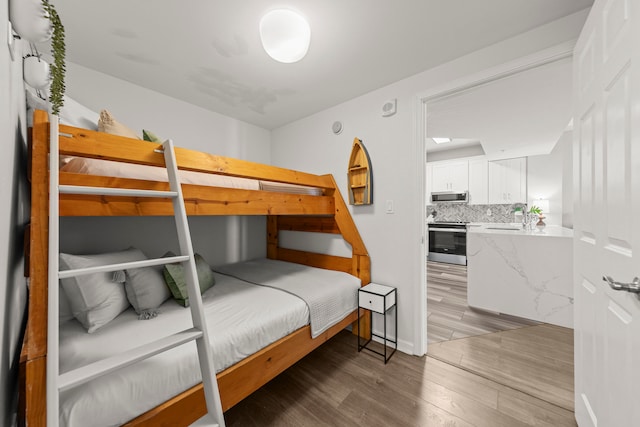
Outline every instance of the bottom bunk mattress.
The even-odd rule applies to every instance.
[[[295,281],[325,289],[327,301],[334,301],[337,293],[351,309],[346,314],[356,309],[359,280],[349,274],[302,266],[264,259],[222,268],[227,274],[215,273],[216,284],[202,295],[216,370],[222,371],[283,337],[308,324],[310,319],[309,305],[301,298],[288,291],[277,290],[279,279],[285,283],[291,281],[291,267],[295,270]],[[201,378],[195,346],[192,342],[115,372],[106,375],[61,393],[60,398],[60,424],[64,426],[103,426],[120,425],[166,401],[200,382]],[[101,329],[89,335],[75,319],[60,325],[60,374],[185,329],[191,326],[190,312],[171,299],[160,307],[158,317],[148,320],[139,320],[133,309],[129,309]],[[262,267],[269,278],[269,284],[264,286],[227,275],[229,270],[236,272],[256,269],[256,263]]]

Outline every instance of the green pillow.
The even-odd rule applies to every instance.
[[[189,306],[187,287],[185,276],[184,266],[182,263],[166,264],[163,269],[163,274],[166,282],[175,300],[181,305],[185,307]],[[199,254],[195,254],[196,267],[201,294],[211,287],[215,284],[215,278],[213,272],[210,267],[203,258]],[[174,256],[168,254],[164,256]]]
[[[146,130],[143,129],[143,140],[145,141],[156,142],[160,142],[160,143],[164,142],[162,139],[150,131]]]

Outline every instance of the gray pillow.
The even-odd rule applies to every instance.
[[[163,272],[166,283],[170,290],[175,300],[181,305],[185,307],[189,306],[187,287],[183,263],[165,264]],[[215,278],[213,272],[210,267],[203,258],[199,254],[195,254],[196,267],[201,294],[211,287],[215,284]]]
[[[84,275],[60,280],[69,301],[73,315],[91,334],[112,320],[129,307],[124,285],[113,280],[113,272],[107,272]],[[138,249],[130,248],[124,251],[92,255],[75,255],[60,253],[60,269],[65,270],[144,260],[148,258]]]
[[[165,283],[162,272],[162,266],[157,267],[147,267],[127,270],[126,275],[125,288],[127,297],[137,314],[142,314],[147,311],[156,309],[171,296],[169,289]]]

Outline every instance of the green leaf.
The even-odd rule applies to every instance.
[[[542,210],[538,207],[534,205],[533,204],[529,210],[529,212],[534,214],[538,214],[538,215],[542,213]]]
[[[52,105],[52,113],[58,115],[64,103],[65,83],[66,66],[65,61],[66,54],[65,33],[65,29],[55,8],[48,0],[42,0],[43,7],[53,27],[53,32],[51,42],[51,52],[54,60],[50,67],[51,79],[50,93],[49,100]]]

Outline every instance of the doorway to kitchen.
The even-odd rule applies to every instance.
[[[486,93],[495,82],[500,83],[503,98],[530,86],[519,80],[521,76],[544,73],[550,70],[562,68],[562,73],[571,68],[571,45],[566,43],[539,53],[434,90],[417,97],[416,110],[419,114],[416,136],[423,170],[419,176],[425,177],[423,199],[424,213],[423,236],[431,235],[429,222],[458,222],[467,226],[479,223],[515,223],[515,205],[527,203],[534,194],[527,194],[527,156],[549,154],[569,119],[565,113],[553,110],[560,102],[550,102],[550,106],[542,108],[543,102],[520,97],[512,109],[522,108],[525,113],[531,108],[526,125],[515,125],[509,121],[511,114],[503,101],[501,107],[499,97],[482,101],[479,93]],[[423,262],[424,281],[422,288],[422,313],[424,348],[430,343],[533,325],[537,322],[506,315],[473,309],[467,302],[467,265],[450,264],[438,259],[427,261],[426,256]],[[516,175],[499,180],[505,189],[489,188],[489,174],[503,167]],[[555,116],[561,117],[563,124],[558,130],[555,122],[553,129],[556,138],[552,142],[547,133],[542,139],[540,131],[528,123],[533,122],[539,129],[553,120]],[[489,121],[485,110],[502,110],[505,121]],[[539,148],[539,152],[532,151],[532,137],[547,141],[550,146]],[[571,84],[569,80],[564,88],[553,87],[553,93],[567,92],[567,98],[570,103]],[[478,114],[467,114],[468,120],[459,120],[458,111],[471,112],[475,108]],[[453,172],[459,169],[471,174],[459,180]],[[471,188],[484,185],[484,196],[479,196]],[[430,195],[437,195],[445,200],[432,202]],[[442,192],[455,194],[457,200],[446,200],[450,196]],[[425,243],[426,252],[431,245],[428,236]],[[495,136],[495,141],[487,142],[487,135]],[[541,112],[542,116],[534,121],[530,119]],[[503,197],[490,199],[492,192]],[[514,184],[514,190],[506,189],[508,184]],[[467,192],[466,199],[458,194]],[[460,133],[450,132],[460,128]],[[458,181],[466,183],[462,188]],[[547,79],[558,83],[558,79]]]
[[[527,318],[475,308],[484,306],[477,304],[479,291],[487,299],[518,305],[520,300],[509,293],[493,290],[487,284],[523,282],[532,286],[527,269],[519,269],[522,253],[508,233],[522,233],[522,227],[516,227],[518,209],[540,197],[527,184],[530,171],[526,168],[533,157],[534,170],[558,171],[562,183],[562,164],[541,161],[541,156],[549,156],[570,119],[564,113],[542,107],[539,101],[520,96],[517,101],[544,113],[536,121],[533,110],[528,119],[540,127],[555,114],[564,122],[555,124],[555,140],[540,152],[532,152],[532,137],[550,142],[551,138],[540,138],[540,133],[528,126],[514,124],[513,116],[503,110],[503,121],[491,120],[485,113],[500,101],[497,96],[478,104],[478,93],[485,92],[495,83],[511,83],[511,89],[501,91],[505,98],[523,88],[530,89],[534,86],[519,81],[519,77],[558,67],[570,77],[572,47],[569,43],[468,79],[465,84],[454,84],[418,97],[416,108],[420,113],[417,135],[423,170],[418,174],[424,178],[422,228],[426,237],[424,265],[423,310],[424,345],[428,356],[530,395],[534,395],[568,411],[573,411],[573,330],[568,328],[540,322],[535,316]],[[472,95],[478,113],[466,120],[460,120],[459,110],[473,110],[463,95]],[[502,146],[493,145],[484,139],[495,130],[502,131]],[[485,245],[497,256],[477,269]],[[553,87],[554,93],[566,93],[566,102],[570,105],[571,82],[563,81],[567,87]],[[448,140],[439,146],[450,144],[448,149],[429,149],[439,136]],[[509,243],[505,246],[494,244],[494,238],[482,237],[499,233]],[[551,96],[546,100],[556,108],[561,104]],[[530,299],[539,308],[541,294]],[[511,281],[513,271],[521,273],[518,280]],[[460,137],[467,139],[454,147]],[[547,77],[546,81],[561,82]],[[460,178],[460,171],[468,173]],[[522,138],[516,131],[524,132]]]

